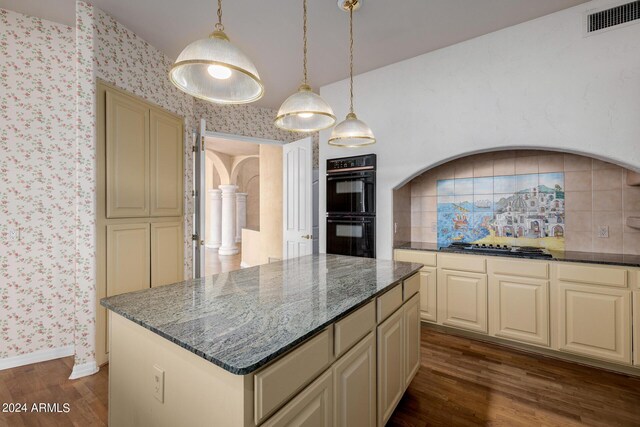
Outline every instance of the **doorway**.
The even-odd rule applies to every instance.
[[[281,174],[281,164],[271,165],[269,161],[273,150],[280,158],[283,143],[280,141],[207,131],[203,120],[197,139],[194,172],[194,221],[195,227],[194,238],[196,242],[194,246],[194,277],[208,276],[260,264],[261,244],[260,231],[262,222],[271,215],[282,212],[272,212],[268,197],[269,189],[264,190],[266,177],[262,176],[262,172],[272,176],[271,168],[276,166],[278,174]],[[265,159],[269,165],[265,167]]]

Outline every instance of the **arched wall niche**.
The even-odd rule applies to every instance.
[[[438,243],[438,180],[491,177],[500,176],[563,173],[564,197],[564,244],[566,250],[640,255],[640,230],[626,226],[627,217],[640,215],[640,186],[628,184],[637,181],[637,172],[602,156],[594,156],[583,153],[570,153],[553,150],[514,149],[476,152],[458,156],[425,167],[408,175],[392,189],[393,211],[393,245],[408,241]],[[603,226],[608,227],[609,238],[598,238],[598,229]]]

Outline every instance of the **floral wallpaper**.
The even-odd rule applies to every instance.
[[[197,121],[203,118],[207,121],[207,130],[232,134],[265,138],[282,141],[288,143],[304,138],[306,134],[286,131],[277,128],[273,123],[277,111],[272,109],[256,107],[251,105],[238,105],[234,106],[213,104],[197,99],[194,103],[194,113]],[[313,142],[313,159],[315,167],[318,168],[319,150],[319,136],[316,131],[312,134]]]
[[[70,27],[0,9],[0,139],[0,214],[2,221],[0,232],[0,344],[0,358],[12,357],[47,349],[55,349],[73,345],[74,327],[74,279],[75,153],[74,33]],[[18,229],[20,233],[19,240],[9,241],[8,231]]]

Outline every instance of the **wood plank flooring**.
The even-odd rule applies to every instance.
[[[108,366],[102,367],[97,374],[72,381],[68,380],[73,366],[73,357],[59,359],[0,371],[0,427],[47,426],[76,426],[80,427],[89,426],[107,426],[108,377]],[[33,403],[67,403],[71,406],[68,413],[2,413],[2,403],[26,403],[30,410]]]
[[[527,354],[495,345],[446,334],[422,327],[422,366],[389,422],[389,426],[569,426],[582,425],[605,426],[640,426],[640,379],[617,374],[544,357]],[[0,372],[0,402],[53,403],[70,403],[71,411],[67,414],[12,414],[0,413],[0,427],[30,426],[105,426],[107,422],[107,397],[108,367],[102,367],[99,374],[73,381],[67,379],[73,363],[72,357],[6,370]]]
[[[433,425],[460,426],[490,425],[497,426],[570,426],[581,425],[604,426],[640,426],[640,379],[553,359],[521,352],[496,345],[434,331],[423,326],[421,340],[421,367],[390,420],[388,426],[429,426]]]

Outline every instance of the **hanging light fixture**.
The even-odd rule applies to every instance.
[[[284,101],[279,110],[275,121],[275,125],[280,128],[291,131],[310,132],[325,129],[334,125],[336,119],[330,106],[318,95],[313,92],[307,81],[307,0],[303,0],[303,82],[296,93],[290,96]]]
[[[376,140],[372,131],[367,124],[358,119],[354,111],[353,100],[354,96],[353,85],[353,12],[361,6],[362,0],[338,0],[338,4],[340,8],[349,12],[350,26],[349,24],[350,42],[350,108],[345,120],[338,124],[333,130],[328,142],[331,145],[346,147],[357,147],[374,144]]]
[[[180,54],[170,72],[170,80],[181,90],[197,98],[220,104],[239,104],[252,102],[261,98],[264,93],[264,88],[254,64],[245,54],[229,41],[222,24],[222,9],[221,0],[218,0],[218,21],[215,25],[214,31],[209,37],[192,42]]]

